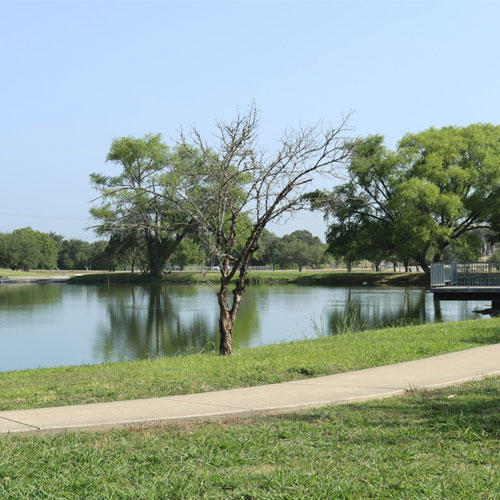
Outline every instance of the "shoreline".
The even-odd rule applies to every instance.
[[[423,272],[402,272],[384,271],[380,272],[356,270],[351,272],[340,270],[306,270],[302,271],[292,270],[277,270],[275,271],[250,271],[246,278],[246,285],[267,284],[289,284],[309,286],[314,285],[337,286],[380,286],[425,287],[429,286],[429,279]],[[219,272],[209,272],[205,275],[197,271],[171,271],[158,278],[154,278],[140,273],[125,272],[121,271],[108,273],[103,271],[95,272],[87,271],[65,272],[35,271],[31,274],[29,272],[19,275],[9,272],[4,275],[0,272],[0,285],[7,284],[31,284],[60,283],[67,282],[71,284],[127,283],[134,284],[160,283],[169,284],[207,284],[207,279],[216,284],[219,278]],[[37,275],[38,272],[44,275]]]
[[[169,357],[147,358],[142,360],[28,369],[0,372],[0,410],[12,410],[181,395],[301,380],[424,358],[486,345],[500,343],[500,319],[492,318],[367,330],[236,350],[231,357],[220,357],[214,349],[207,348],[204,352]]]
[[[19,284],[34,284],[55,283],[59,283],[66,282],[72,278],[69,276],[56,276],[52,277],[16,277],[10,278],[0,277],[0,285]]]
[[[423,273],[356,271],[351,272],[334,270],[320,271],[309,270],[305,271],[289,270],[291,271],[250,271],[246,279],[246,285],[269,284],[289,284],[309,286],[314,285],[339,286],[406,286],[425,287],[429,285],[429,278]],[[205,276],[199,272],[185,271],[173,271],[159,278],[153,278],[136,273],[123,272],[91,274],[84,274],[72,277],[67,281],[71,284],[126,283],[154,283],[177,284],[201,284],[206,283]],[[207,272],[206,277],[216,283],[219,277],[217,272]]]

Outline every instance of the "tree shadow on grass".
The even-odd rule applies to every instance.
[[[445,434],[457,434],[466,433],[470,436],[488,436],[496,439],[500,439],[500,377],[489,377],[481,381],[471,382],[463,385],[430,391],[410,391],[404,396],[369,402],[330,407],[273,417],[291,422],[316,424],[333,423],[337,422],[350,426],[362,425],[368,428],[381,428],[386,429],[408,427]]]
[[[469,342],[479,345],[490,345],[500,343],[500,329],[487,334],[489,335],[468,337],[466,340]]]

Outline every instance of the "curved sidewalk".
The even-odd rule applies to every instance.
[[[492,375],[500,374],[500,343],[418,360],[322,377],[263,386],[167,397],[72,406],[0,412],[0,435],[48,432],[61,432],[69,430],[100,430],[138,424],[142,425],[229,416],[240,416],[291,411],[297,409],[377,399],[403,394],[409,389],[427,389],[455,384]]]

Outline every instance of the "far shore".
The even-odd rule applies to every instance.
[[[250,271],[247,276],[247,285],[264,284],[326,285],[331,286],[361,286],[365,285],[372,286],[386,285],[397,286],[427,286],[430,282],[424,273],[410,273],[386,271],[382,272],[377,272],[366,270],[357,270],[350,272],[343,270],[306,270],[302,271],[294,270],[280,271]],[[205,274],[191,271],[172,271],[159,278],[153,278],[137,273],[118,272],[112,273],[88,274],[72,277],[68,282],[73,283],[139,283],[156,282],[186,284],[202,284],[208,281],[216,283],[219,277],[218,272],[209,272]]]
[[[308,285],[345,286],[379,286],[383,285],[398,286],[414,286],[423,287],[429,284],[428,276],[421,272],[400,272],[386,271],[378,272],[367,270],[354,270],[350,272],[342,270],[322,270],[250,271],[247,276],[247,284],[285,284]],[[35,283],[66,282],[74,284],[123,283],[137,283],[194,284],[202,284],[208,281],[216,283],[219,276],[218,272],[209,272],[205,274],[193,271],[171,271],[166,273],[160,278],[152,278],[137,272],[115,272],[79,270],[75,271],[58,270],[54,271],[49,270],[21,272],[2,269],[0,273],[0,284],[19,283]]]

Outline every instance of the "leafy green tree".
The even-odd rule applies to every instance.
[[[149,270],[147,254],[145,242],[137,233],[124,231],[125,232],[115,232],[110,238],[102,252],[99,258],[100,265],[104,265],[103,269],[115,269],[118,267],[123,267],[130,266],[133,273],[137,264],[140,268],[142,273],[146,274]]]
[[[487,124],[478,124],[465,127],[445,127],[441,129],[432,128],[417,134],[408,134],[400,142],[395,152],[384,147],[382,136],[369,137],[355,146],[355,152],[347,170],[349,178],[347,182],[333,189],[331,193],[317,192],[309,196],[314,206],[323,208],[326,216],[333,222],[330,232],[350,225],[363,231],[368,221],[378,221],[387,235],[387,253],[399,255],[404,262],[413,257],[427,274],[430,270],[428,261],[439,261],[446,247],[467,233],[479,228],[494,228],[494,221],[500,220],[500,127]]]
[[[281,243],[277,260],[282,268],[289,268],[296,265],[301,272],[305,266],[313,267],[317,267],[326,260],[325,255],[326,246],[321,241],[318,237],[316,237],[306,230],[297,230],[290,234],[283,237]]]
[[[276,258],[280,244],[281,239],[276,235],[266,229],[264,229],[259,240],[259,248],[254,254],[251,263],[254,266],[264,266],[271,265],[276,262]]]
[[[498,263],[500,263],[500,249],[498,249],[494,251],[494,253],[489,256],[488,261]]]
[[[56,241],[52,238],[50,234],[36,231],[36,236],[38,240],[39,244],[40,252],[40,259],[37,267],[43,269],[57,269],[58,249],[58,245]]]
[[[0,267],[5,268],[9,268],[9,250],[10,234],[6,233],[0,233]]]
[[[175,177],[180,175],[179,166],[180,160],[177,154],[172,153],[162,139],[160,134],[149,134],[140,139],[129,137],[114,139],[106,160],[122,168],[118,176],[106,176],[99,174],[91,174],[92,185],[99,193],[100,206],[91,208],[91,213],[98,222],[96,229],[99,234],[111,236],[116,235],[123,239],[129,236],[133,239],[143,239],[148,259],[149,273],[153,276],[159,276],[177,247],[190,229],[191,219],[178,209],[178,204],[170,201],[176,198]]]
[[[34,230],[30,227],[17,229],[10,233],[0,235],[0,266],[9,267],[13,269],[21,269],[27,271],[31,269],[55,269],[57,266],[57,244],[49,234]]]
[[[329,228],[327,232],[326,238],[328,246],[327,252],[334,257],[345,262],[349,272],[352,268],[352,264],[361,260],[368,260],[374,264],[376,271],[379,271],[379,267],[382,261],[389,257],[389,252],[393,245],[391,234],[387,232],[385,226],[378,221],[364,220],[356,225],[344,223],[332,224]]]
[[[89,261],[92,251],[92,247],[90,243],[79,239],[70,239],[68,240],[63,240],[60,245],[60,249],[57,262],[59,269],[70,270],[78,270],[87,269],[89,266]]]
[[[15,270],[19,269],[26,271],[37,268],[41,260],[41,245],[35,231],[30,227],[17,229],[12,232],[8,245],[9,261],[9,267]]]
[[[473,231],[464,234],[455,240],[447,247],[445,249],[443,253],[443,259],[447,261],[469,262],[478,260],[480,258],[482,249],[484,245],[483,239],[481,235],[478,231]]]
[[[180,244],[177,248],[171,260],[174,265],[179,266],[182,270],[188,265],[197,265],[201,264],[205,257],[205,252],[201,249],[200,244],[195,242],[192,238],[185,238]]]
[[[116,263],[114,260],[114,256],[108,254],[113,254],[113,251],[109,252],[107,250],[109,245],[107,241],[103,240],[99,240],[90,244],[90,252],[87,263],[88,261],[89,268],[96,270],[112,270],[116,267]]]
[[[300,272],[304,267],[310,264],[311,258],[310,245],[303,241],[297,238],[293,238],[288,241],[284,247],[282,254],[282,259],[288,264],[287,267],[291,267],[296,264]]]

